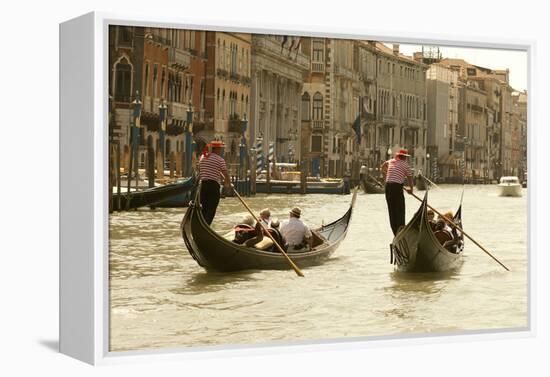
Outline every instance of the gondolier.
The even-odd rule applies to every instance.
[[[220,181],[223,177],[223,184],[229,188],[231,184],[227,169],[225,160],[221,156],[224,147],[224,143],[220,141],[214,141],[207,145],[198,165],[199,169],[199,178],[201,182],[200,201],[204,218],[210,226],[214,218],[220,198]],[[207,149],[210,145],[212,151],[209,153]]]
[[[384,162],[381,168],[385,176],[385,195],[387,203],[391,227],[394,235],[396,235],[400,228],[405,225],[405,204],[403,192],[403,182],[407,177],[409,185],[408,193],[412,195],[413,189],[413,182],[411,169],[406,160],[409,155],[407,149],[401,149],[396,154],[394,158]]]

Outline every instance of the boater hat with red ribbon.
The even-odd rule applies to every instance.
[[[203,152],[204,157],[206,157],[207,158],[209,154],[208,150],[209,146],[211,149],[215,149],[217,148],[219,149],[225,147],[225,145],[222,141],[215,140],[205,145]]]
[[[410,157],[410,155],[409,155],[407,150],[405,149],[400,149],[396,154],[396,156],[402,155],[403,156]]]

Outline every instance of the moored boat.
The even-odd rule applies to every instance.
[[[143,190],[131,191],[129,192],[113,193],[112,197],[113,209],[116,210],[121,210],[134,209],[146,206],[154,205],[170,199],[179,195],[182,195],[193,188],[195,180],[193,176],[185,179],[172,183]]]
[[[520,183],[518,178],[514,176],[505,176],[500,178],[500,181],[498,185],[499,191],[499,196],[505,196],[522,197],[522,186]]]
[[[390,246],[391,263],[395,265],[398,271],[409,272],[439,272],[448,271],[456,268],[461,265],[464,245],[464,237],[462,233],[457,230],[458,241],[455,247],[450,250],[443,246],[442,242],[445,237],[452,237],[452,235],[443,233],[435,232],[432,229],[427,216],[428,209],[427,204],[428,194],[427,191],[420,207],[408,224],[397,233]],[[454,217],[453,222],[462,228],[461,216],[462,210],[461,204]]]
[[[214,231],[205,221],[200,208],[200,189],[197,189],[195,195],[186,212],[181,224],[182,236],[188,251],[198,264],[207,270],[226,272],[233,271],[255,269],[287,269],[291,268],[284,256],[278,252],[270,251],[255,247],[248,247],[235,243]],[[336,221],[312,230],[314,242],[311,251],[288,253],[289,256],[299,268],[322,264],[336,249],[345,238],[355,202],[356,192],[354,192],[350,206],[344,215]]]

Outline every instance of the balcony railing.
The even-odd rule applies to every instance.
[[[424,121],[419,119],[405,119],[403,123],[404,126],[406,127],[415,128],[419,128],[423,127],[424,123]]]
[[[325,70],[325,66],[324,62],[311,62],[311,71],[314,72],[324,72]]]
[[[312,129],[315,130],[322,130],[324,127],[324,121],[322,120],[313,120],[312,123]]]
[[[186,119],[187,105],[181,103],[173,102],[168,102],[167,107],[168,105],[168,116],[174,118],[182,120]]]
[[[216,72],[217,72],[217,75],[221,77],[228,78],[229,76],[229,74],[227,70],[220,68],[218,68]]]
[[[174,47],[170,47],[168,51],[168,57],[170,65],[175,66],[181,69],[186,69],[190,67],[190,57],[189,53],[183,50]]]
[[[335,64],[335,74],[338,76],[352,80],[353,80],[354,76],[354,75],[353,71],[347,68],[337,64],[336,66]]]

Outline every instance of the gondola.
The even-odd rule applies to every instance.
[[[361,182],[362,187],[365,193],[372,194],[381,194],[385,192],[385,188],[378,183],[375,183],[371,182],[368,178],[362,177]]]
[[[217,233],[205,222],[200,207],[200,186],[196,191],[194,199],[190,204],[181,223],[182,236],[188,251],[200,266],[209,271],[229,272],[234,271],[256,269],[276,270],[289,269],[290,267],[288,262],[281,253],[274,251],[268,251],[237,244]],[[337,248],[344,239],[346,235],[356,197],[356,191],[354,191],[350,207],[342,217],[331,223],[312,230],[314,241],[312,251],[288,253],[289,256],[299,268],[307,267],[322,264]]]
[[[130,191],[130,193],[113,194],[112,196],[113,210],[119,210],[136,209],[144,206],[153,205],[172,198],[192,189],[195,181],[194,177],[189,177],[189,178],[173,183],[138,191]]]
[[[423,191],[427,189],[428,184],[427,182],[421,174],[420,174],[415,177],[415,185],[417,190]]]
[[[458,243],[454,250],[450,251],[443,246],[439,240],[444,234],[437,233],[433,231],[429,223],[427,215],[427,206],[428,192],[426,192],[422,203],[419,209],[408,224],[397,233],[390,246],[390,262],[395,265],[398,271],[407,272],[442,272],[452,270],[460,266],[462,262],[464,243],[464,235],[457,230]],[[454,223],[462,228],[461,216],[462,210],[462,205],[460,205],[453,219]]]

